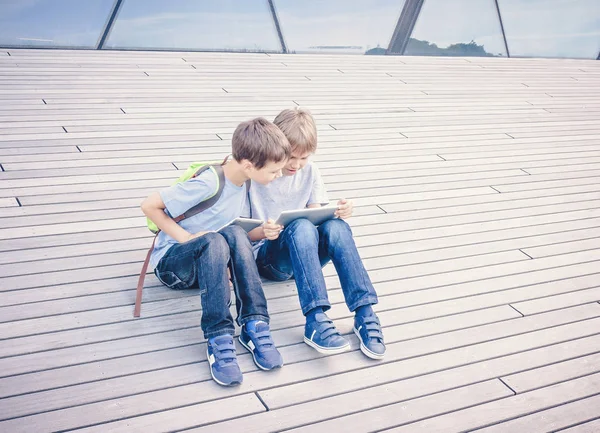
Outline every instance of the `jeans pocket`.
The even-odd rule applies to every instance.
[[[166,286],[172,289],[177,290],[183,290],[188,288],[188,285],[181,280],[176,274],[170,271],[157,271],[155,273],[158,279]]]

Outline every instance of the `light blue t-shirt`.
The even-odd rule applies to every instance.
[[[216,230],[225,224],[241,215],[243,210],[247,205],[247,197],[246,186],[237,186],[227,179],[220,198],[214,205],[204,211],[183,220],[178,223],[182,228],[193,234],[202,231],[211,231]],[[184,213],[197,204],[213,195],[217,187],[218,177],[214,170],[207,170],[197,177],[161,190],[160,195],[166,207],[165,213],[174,218]],[[172,245],[179,243],[161,230],[157,237],[150,261],[150,266],[154,269],[160,260]]]
[[[269,218],[276,219],[283,210],[291,210],[302,209],[312,204],[317,204],[325,205],[329,203],[325,186],[318,168],[314,163],[309,162],[305,167],[292,176],[283,176],[274,180],[267,185],[263,185],[253,182],[250,189],[251,217],[265,221]],[[255,253],[265,240],[254,243]],[[243,213],[249,214],[247,206]]]

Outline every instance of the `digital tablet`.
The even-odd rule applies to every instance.
[[[303,218],[307,219],[316,226],[317,226],[330,219],[336,218],[335,213],[337,209],[337,206],[324,206],[326,207],[311,208],[286,211],[282,212],[275,223],[284,226],[284,227],[296,219]]]
[[[229,222],[218,229],[217,232],[231,225],[237,225],[243,228],[246,232],[250,232],[252,230],[262,225],[264,221],[256,219],[244,218],[239,217]]]

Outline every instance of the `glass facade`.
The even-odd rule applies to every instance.
[[[600,0],[499,0],[503,20],[509,49],[511,56],[536,57],[597,58],[600,48]]]
[[[401,12],[404,1],[390,0],[276,0],[277,13],[284,37],[289,51],[299,53],[331,53],[384,54],[391,39],[394,28]]]
[[[598,58],[600,51],[600,0],[168,0],[0,0],[0,47],[35,48],[59,48],[144,50],[148,49],[253,52],[320,53],[461,56]]]
[[[0,46],[32,48],[95,48],[113,6],[114,0],[0,0]]]
[[[259,0],[227,0],[209,1],[187,0],[125,0],[122,4],[119,14],[104,48],[155,49],[229,51],[275,52],[282,51],[267,1]]]
[[[426,0],[423,5],[405,51],[404,55],[464,56],[507,56],[498,14],[494,0]]]

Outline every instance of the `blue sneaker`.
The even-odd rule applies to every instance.
[[[279,368],[283,366],[283,360],[272,339],[270,332],[269,325],[263,321],[251,321],[242,326],[239,338],[240,343],[253,355],[254,361],[258,368],[265,370],[271,370],[275,368]]]
[[[350,348],[350,344],[339,332],[333,323],[325,313],[317,313],[312,320],[307,321],[305,327],[304,342],[322,354],[335,354],[343,352]]]
[[[235,346],[231,335],[224,335],[209,339],[207,345],[207,356],[212,377],[218,384],[225,386],[237,385],[242,383],[243,377],[237,361]]]
[[[366,356],[372,359],[383,359],[386,350],[383,338],[383,335],[378,317],[374,314],[367,316],[362,316],[356,315],[354,321],[354,332],[360,340],[360,349]]]

